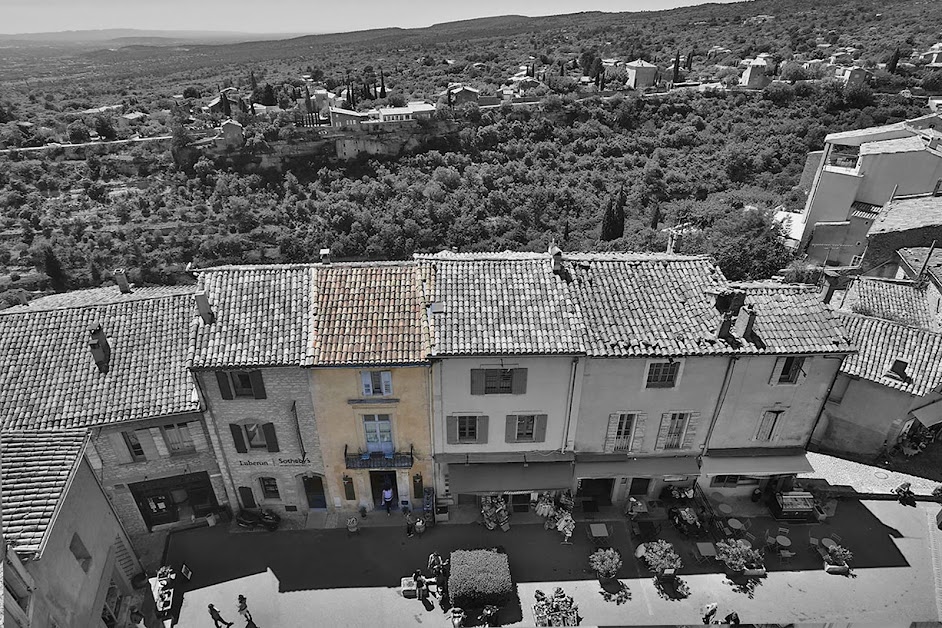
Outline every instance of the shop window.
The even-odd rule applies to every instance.
[[[135,432],[133,431],[122,432],[125,443],[133,461],[137,462],[146,460],[144,450]]]
[[[162,427],[163,435],[171,454],[189,453],[195,451],[195,446],[187,423],[180,423],[178,424],[173,424]]]
[[[734,488],[738,486],[751,485],[759,485],[759,478],[747,476],[735,475],[718,475],[711,478],[710,487],[719,487]]]
[[[645,388],[668,388],[675,387],[680,367],[680,361],[668,361],[666,362],[653,362],[649,364],[646,380]]]
[[[276,500],[280,499],[280,495],[276,478],[272,477],[261,477],[259,480],[263,498],[269,500]]]
[[[360,373],[362,393],[364,397],[377,396],[388,396],[393,395],[391,371],[364,371]]]
[[[92,558],[78,534],[74,533],[70,543],[70,550],[75,558],[79,563],[83,570],[87,573],[91,564]]]

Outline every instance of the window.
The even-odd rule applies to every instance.
[[[367,451],[372,452],[392,453],[394,449],[391,434],[391,422],[389,414],[371,414],[363,416],[364,428],[366,440]]]
[[[259,423],[249,423],[244,425],[244,428],[246,436],[246,441],[250,449],[267,449],[267,443],[264,431]]]
[[[616,414],[614,429],[615,429],[612,451],[627,451],[631,450],[633,429],[635,418],[635,414],[623,413]]]
[[[783,384],[796,384],[803,367],[804,357],[790,356],[782,359],[782,369],[778,379],[778,383]]]
[[[477,416],[457,416],[458,436],[458,443],[472,443],[477,442]]]
[[[142,461],[146,460],[143,448],[135,432],[134,431],[122,432],[122,435],[126,445],[133,461]]]
[[[719,475],[711,478],[710,487],[727,487],[734,488],[738,486],[749,485],[759,485],[759,478],[739,475]]]
[[[671,361],[667,362],[651,362],[648,369],[646,384],[646,388],[663,388],[674,387],[675,385],[680,366],[680,361]]]
[[[91,563],[92,558],[87,550],[78,534],[74,533],[70,543],[70,550],[75,558],[79,563],[83,570],[87,573]]]
[[[392,395],[391,371],[362,371],[361,376],[362,395],[366,397],[375,396],[387,396]]]
[[[759,441],[771,441],[779,416],[785,411],[781,410],[769,411],[764,412],[760,420],[755,439]]]
[[[262,493],[264,499],[269,499],[276,500],[280,499],[280,495],[276,478],[270,477],[260,477],[259,481]]]
[[[682,445],[683,439],[689,416],[687,413],[672,413],[670,417],[664,449],[680,449]]]
[[[185,453],[195,451],[195,446],[187,423],[181,423],[162,426],[164,437],[171,454]]]
[[[518,415],[516,418],[516,441],[534,441],[536,417],[535,415]]]
[[[854,267],[858,267],[861,264],[863,257],[862,255],[856,255],[854,256],[853,256],[851,261],[850,266]]]
[[[266,399],[266,394],[261,371],[216,371],[216,377],[222,398],[229,400],[236,398],[243,398]]]
[[[527,368],[491,368],[489,369],[471,369],[471,395],[500,394],[526,394]]]

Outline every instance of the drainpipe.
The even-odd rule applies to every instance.
[[[726,369],[723,382],[711,420],[710,425],[699,456],[702,467],[702,458],[707,450],[714,428],[722,409],[736,361],[739,357],[734,355],[729,358]]]
[[[564,428],[560,451],[564,453],[567,449],[570,433],[575,433],[575,429],[578,421],[578,408],[576,408],[576,417],[573,416],[576,392],[576,388],[577,374],[580,358],[575,357],[571,359],[570,376],[570,380],[568,396],[566,422]]]
[[[435,429],[434,394],[434,375],[432,362],[430,360],[427,370],[427,395],[428,409],[429,449],[428,453],[429,459],[429,469],[431,473],[432,487],[435,489],[436,499],[439,493],[438,488],[438,465],[434,462],[435,442]]]

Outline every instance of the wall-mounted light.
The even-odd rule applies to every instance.
[[[342,476],[342,480],[344,484],[348,484],[352,483],[352,478],[345,474]]]
[[[416,473],[415,475],[414,473],[413,482],[418,483],[422,481],[422,474],[420,473]]]

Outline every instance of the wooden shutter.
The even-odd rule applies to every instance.
[[[471,369],[471,395],[485,395],[485,369]]]
[[[361,383],[362,395],[366,397],[372,396],[373,392],[371,374],[369,371],[360,371],[361,379]]]
[[[771,376],[769,381],[770,385],[777,385],[783,370],[785,362],[785,358],[781,357],[776,359]]]
[[[635,416],[630,449],[631,452],[638,452],[643,451],[645,431],[646,413],[637,413]]]
[[[381,371],[382,393],[383,395],[388,396],[393,394],[391,371]]]
[[[538,414],[535,419],[534,434],[534,442],[545,442],[546,436],[547,418],[547,414]]]
[[[655,444],[655,450],[659,451],[664,450],[668,434],[672,413],[663,413],[661,416],[661,420]]]
[[[505,442],[510,443],[518,442],[516,436],[518,415],[507,415],[505,425]]]
[[[458,416],[446,416],[446,442],[449,444],[458,444]]]
[[[681,446],[682,449],[688,450],[692,448],[699,424],[700,423],[701,413],[697,412],[688,413],[687,423]]]
[[[230,427],[233,438],[235,448],[238,453],[247,453],[247,449],[242,425],[236,424],[230,424]]]
[[[161,429],[157,427],[147,429],[149,433],[154,446],[159,456],[166,457],[170,455],[170,454],[163,435]],[[145,441],[141,438],[142,446]],[[140,439],[140,434],[143,430],[139,431],[139,437]]]
[[[193,421],[188,424],[194,447],[198,451],[205,451],[209,449],[208,442],[204,430],[202,422],[198,421]]]
[[[609,420],[603,448],[603,452],[610,453],[614,452],[614,446],[617,435],[620,413],[611,413],[609,416]]]
[[[479,416],[477,422],[477,444],[484,444],[488,442],[488,430],[489,416]]]
[[[773,411],[765,411],[760,418],[754,439],[761,441],[770,441],[774,432],[776,424],[781,412]]]
[[[527,368],[516,368],[512,370],[511,390],[512,394],[525,394],[527,386]]]
[[[121,432],[110,432],[108,436],[113,452],[117,459],[119,464],[124,464],[131,463],[133,460],[127,444]]]
[[[267,448],[269,452],[279,452],[279,446],[275,431],[275,427],[273,423],[269,422],[262,425],[262,429],[266,440]]]
[[[234,397],[228,373],[223,371],[216,371],[215,373],[222,398],[228,400],[234,399]]]
[[[258,508],[252,491],[250,487],[240,486],[238,489],[239,497],[243,507],[249,509]]]
[[[250,378],[253,390],[254,398],[257,399],[266,399],[266,393],[263,381],[262,371],[256,370],[250,372]]]

